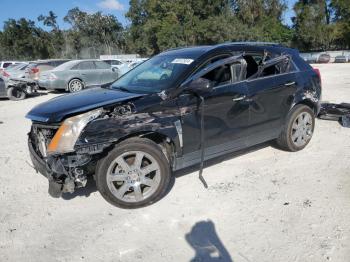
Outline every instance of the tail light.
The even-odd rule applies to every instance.
[[[9,77],[10,75],[4,70],[3,69],[2,74],[4,77]]]
[[[39,72],[39,68],[35,68],[37,67],[33,68],[32,67],[31,71],[34,75],[35,74]]]
[[[320,72],[321,71],[317,68],[313,68],[314,71],[317,75],[320,81],[321,86],[322,84],[322,80]]]

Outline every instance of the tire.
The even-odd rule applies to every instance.
[[[279,137],[277,139],[277,143],[280,148],[287,151],[294,152],[299,151],[303,149],[307,146],[311,139],[314,131],[315,123],[315,115],[313,110],[309,107],[305,105],[299,104],[294,107],[288,115],[286,122]]]
[[[97,189],[106,200],[113,205],[121,208],[130,209],[143,207],[154,203],[162,198],[168,189],[170,182],[171,174],[169,162],[159,146],[152,141],[147,139],[137,138],[130,138],[120,143],[103,158],[98,161],[96,169],[96,181]]]
[[[73,93],[78,92],[84,89],[84,85],[82,81],[78,79],[73,79],[69,81],[68,85],[68,89],[70,93]]]
[[[26,98],[26,93],[22,90],[18,88],[14,87],[9,87],[7,90],[7,95],[10,100],[17,101],[22,100]]]

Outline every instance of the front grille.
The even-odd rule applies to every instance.
[[[47,148],[52,139],[57,131],[59,127],[58,125],[45,125],[41,124],[33,123],[30,134],[30,138],[32,142],[33,147],[35,151],[39,156],[39,157],[44,158],[47,156],[46,151]]]

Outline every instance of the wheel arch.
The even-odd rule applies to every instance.
[[[293,107],[291,108],[293,108],[298,105],[305,105],[312,109],[316,117],[318,113],[319,108],[318,110],[318,103],[314,102],[309,99],[304,99],[302,100],[301,100],[295,103]]]
[[[172,167],[173,166],[175,159],[175,155],[177,151],[178,144],[175,137],[171,137],[171,135],[170,134],[166,134],[162,132],[156,131],[137,131],[139,132],[134,132],[127,135],[119,138],[114,144],[114,146],[116,146],[120,143],[128,139],[138,137],[148,139],[152,141],[158,145],[161,149],[167,158]]]

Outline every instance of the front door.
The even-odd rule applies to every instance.
[[[235,149],[239,149],[245,147],[245,132],[249,122],[249,104],[245,101],[248,95],[245,81],[242,81],[241,71],[245,65],[243,60],[237,59],[233,62],[225,64],[226,58],[222,61],[218,61],[208,68],[203,69],[203,75],[198,73],[199,76],[208,80],[212,83],[212,90],[199,95],[191,93],[185,93],[180,96],[178,102],[182,118],[183,144],[183,152],[186,156],[186,161],[196,160],[200,155],[201,116],[203,108],[202,100],[200,96],[204,99],[204,131],[205,137],[204,142],[206,158],[210,158]]]

